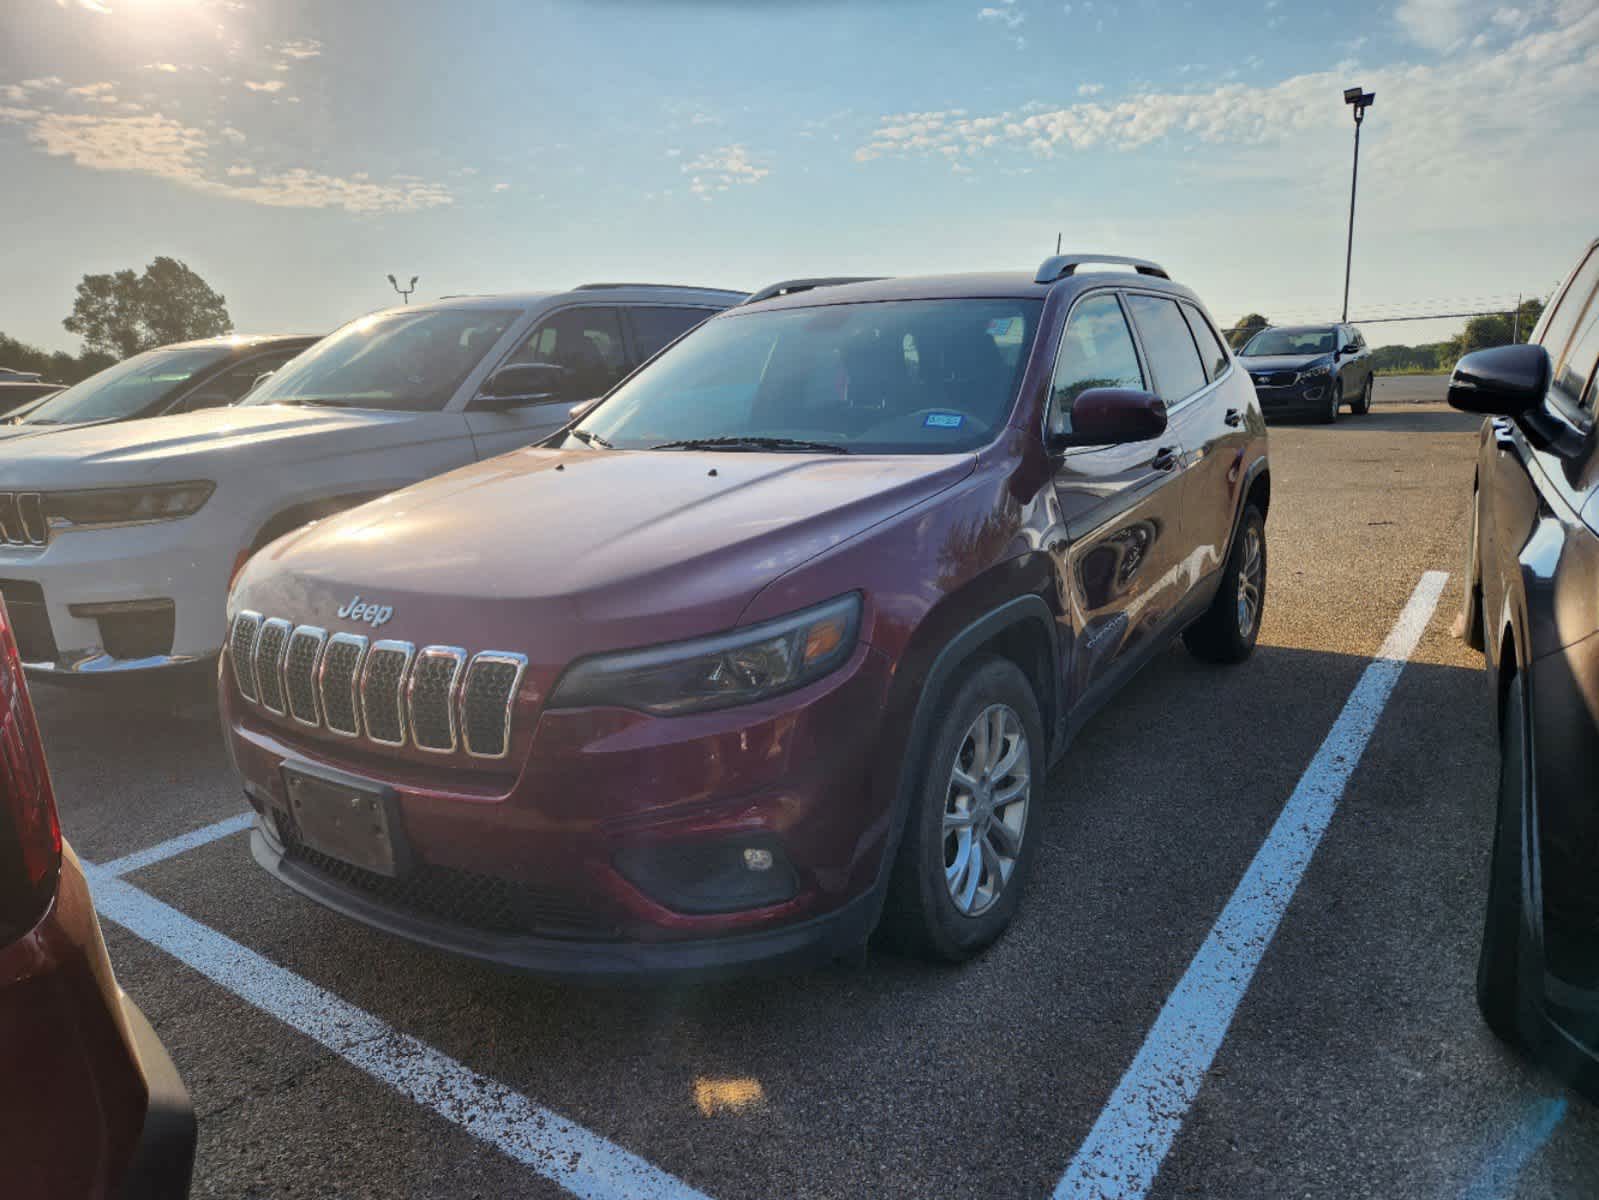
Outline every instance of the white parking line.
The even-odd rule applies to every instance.
[[[1235,1013],[1318,846],[1405,665],[1432,616],[1448,576],[1436,571],[1424,574],[1375,659],[1368,666],[1238,886],[1156,1020],[1134,1060],[1053,1192],[1056,1200],[1135,1200],[1147,1194],[1225,1037]]]
[[[699,1192],[637,1156],[469,1068],[134,887],[106,868],[84,864],[100,915],[163,950],[232,993],[303,1034],[410,1099],[584,1200],[707,1200]],[[157,848],[116,861],[146,860]]]
[[[110,875],[122,876],[250,828],[254,819],[254,812],[245,812],[168,840],[146,849],[100,865],[97,870]]]

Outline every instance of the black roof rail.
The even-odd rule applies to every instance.
[[[1132,257],[1104,254],[1074,253],[1051,256],[1043,261],[1035,276],[1035,283],[1048,284],[1071,275],[1081,266],[1087,264],[1108,264],[1133,267],[1138,274],[1170,280],[1168,272],[1160,265],[1151,261]]]
[[[819,288],[855,283],[876,281],[887,277],[879,276],[867,276],[865,277],[820,277],[785,280],[770,285],[755,292],[745,300],[744,304],[752,304],[783,296],[796,294]]]
[[[743,296],[748,293],[734,289],[693,285],[628,282],[594,282],[580,285],[573,290],[582,291],[617,289],[685,290],[690,291],[711,292],[732,295]]]

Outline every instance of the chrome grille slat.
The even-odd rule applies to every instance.
[[[42,498],[39,493],[20,493],[16,497],[21,531],[28,544],[38,546],[44,545],[48,542],[49,530],[43,509]]]
[[[406,741],[404,690],[416,649],[411,643],[392,641],[378,641],[370,649],[361,677],[361,712],[367,735],[372,741],[389,746],[404,746]]]
[[[262,622],[262,614],[253,611],[243,610],[236,615],[230,640],[230,648],[235,676],[240,693],[245,699],[253,703],[258,701],[255,661],[256,645]]]
[[[472,658],[461,687],[459,722],[464,749],[471,757],[492,759],[503,758],[508,752],[515,697],[527,665],[526,656],[483,651]]]
[[[261,705],[278,716],[287,715],[284,695],[282,669],[292,627],[289,621],[274,617],[264,623],[257,641],[255,659],[256,681]]]
[[[406,704],[413,744],[419,749],[435,753],[451,753],[456,749],[458,741],[456,713],[457,690],[466,660],[466,652],[459,647],[427,646],[418,653],[406,687]]]
[[[27,543],[22,531],[21,520],[16,495],[9,492],[0,493],[0,537],[9,545],[22,545]]]
[[[332,635],[328,640],[318,672],[318,687],[325,727],[336,735],[352,738],[360,735],[360,679],[367,652],[368,639],[360,635],[341,632]]]
[[[327,636],[326,630],[301,624],[290,635],[284,658],[283,674],[286,700],[290,714],[300,724],[315,728],[321,725],[316,678]]]

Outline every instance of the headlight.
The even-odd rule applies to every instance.
[[[602,706],[626,707],[660,715],[679,715],[745,704],[796,689],[834,670],[851,655],[858,631],[861,606],[859,594],[852,594],[771,622],[687,642],[595,657],[576,664],[562,677],[548,703],[551,708]]]
[[[1299,379],[1304,380],[1322,377],[1329,374],[1330,368],[1329,362],[1309,365],[1299,373]]]
[[[88,528],[149,523],[186,517],[199,510],[215,490],[212,482],[191,482],[138,488],[115,488],[46,493],[41,499],[45,513],[52,525],[64,528]]]

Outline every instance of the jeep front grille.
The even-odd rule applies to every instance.
[[[271,712],[281,716],[286,714],[282,670],[283,663],[292,626],[287,620],[276,618],[264,622],[257,641],[255,658],[256,680],[260,704]]]
[[[289,639],[283,674],[289,711],[295,720],[304,725],[317,728],[321,724],[316,681],[316,675],[327,636],[326,631],[319,628],[301,625],[295,629]]]
[[[0,492],[0,541],[7,545],[43,547],[48,541],[48,525],[44,516],[41,498],[38,493]]]
[[[381,640],[369,643],[365,636],[304,625],[246,610],[236,614],[228,642],[240,697],[277,715],[346,738],[360,738],[385,747],[410,747],[436,754],[464,753],[476,759],[502,759],[509,753],[515,704],[528,663],[524,655],[498,651],[469,652],[458,647],[431,645],[418,650],[409,642]]]

